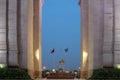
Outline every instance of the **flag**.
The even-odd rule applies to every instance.
[[[64,49],[66,53],[68,52],[68,48],[67,48],[65,49]]]
[[[53,54],[55,50],[54,49],[53,47],[53,51],[52,49],[51,54]]]

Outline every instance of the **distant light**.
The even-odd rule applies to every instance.
[[[80,71],[80,66],[79,69]]]
[[[46,72],[46,74],[50,74],[50,72]]]
[[[4,64],[0,64],[0,68],[5,68],[7,66]]]
[[[54,72],[56,72],[56,70],[54,69],[51,70]]]
[[[46,67],[44,65],[43,70],[46,70]]]
[[[73,72],[76,74],[77,74],[77,72]]]
[[[67,70],[65,73],[69,73],[71,72]]]
[[[120,64],[116,64],[116,68],[120,69]]]

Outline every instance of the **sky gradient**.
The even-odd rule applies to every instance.
[[[42,65],[47,67],[45,68],[50,69],[54,68],[58,69],[59,67],[59,62],[62,58],[65,62],[64,66],[65,70],[71,70],[78,69],[78,68],[80,65],[80,6],[78,4],[78,0],[44,0],[44,3],[42,13]],[[50,53],[53,48],[55,48],[55,53],[53,54]],[[68,48],[68,53],[65,53],[64,49],[67,48]]]

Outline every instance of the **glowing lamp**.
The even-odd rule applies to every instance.
[[[39,61],[39,49],[37,49],[35,53],[35,56],[38,61]]]
[[[65,73],[69,73],[71,72],[67,70]]]
[[[83,51],[83,66],[85,66],[87,61],[88,53],[85,51]]]
[[[52,69],[53,72],[55,72],[55,69]]]
[[[54,69],[51,70],[53,71],[51,72],[56,73],[56,70]]]
[[[120,69],[120,64],[116,64],[116,66],[115,67],[119,69]]]
[[[7,66],[4,64],[0,64],[0,68],[5,68]]]

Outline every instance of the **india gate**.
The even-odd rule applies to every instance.
[[[41,32],[42,24],[42,12],[43,0],[0,0],[0,63],[1,65],[5,65],[9,67],[17,67],[25,69],[27,69],[30,76],[34,76],[35,75],[39,77],[41,76],[42,68],[42,39],[41,35],[42,31]],[[92,75],[93,71],[100,68],[109,67],[114,67],[120,65],[120,9],[120,0],[79,0],[79,5],[81,9],[81,38],[81,61],[80,59],[81,67],[81,77],[84,78],[89,77]]]

